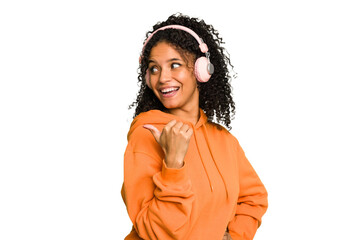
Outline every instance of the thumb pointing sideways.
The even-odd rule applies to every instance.
[[[145,124],[144,126],[143,124],[143,127],[149,130],[152,134],[157,142],[159,143],[160,139],[161,132],[155,127],[154,126],[149,124]]]

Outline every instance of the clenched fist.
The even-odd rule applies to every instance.
[[[160,145],[165,155],[165,162],[167,167],[172,168],[181,168],[184,163],[184,159],[188,149],[190,139],[193,133],[193,129],[189,126],[185,124],[180,121],[172,120],[163,128],[161,133],[157,128],[152,125],[147,124],[142,127],[147,128],[153,135],[155,139]]]

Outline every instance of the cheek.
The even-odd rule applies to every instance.
[[[196,85],[196,80],[195,76],[192,71],[181,71],[177,73],[176,74],[176,78],[180,81],[181,81],[182,84],[192,84],[190,83],[195,82]]]
[[[156,85],[158,81],[158,78],[154,75],[149,74],[149,83],[151,87],[151,89],[155,89],[154,88]]]

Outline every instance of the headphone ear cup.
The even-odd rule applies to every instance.
[[[200,82],[206,82],[210,79],[211,75],[208,72],[208,64],[211,64],[207,61],[209,60],[205,57],[201,57],[197,59],[195,63],[195,68],[194,68],[196,79]]]

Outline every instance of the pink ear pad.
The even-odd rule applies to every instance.
[[[201,82],[206,82],[210,79],[211,75],[208,73],[207,69],[208,65],[208,61],[206,57],[201,57],[197,59],[195,63],[195,75],[198,81]]]

